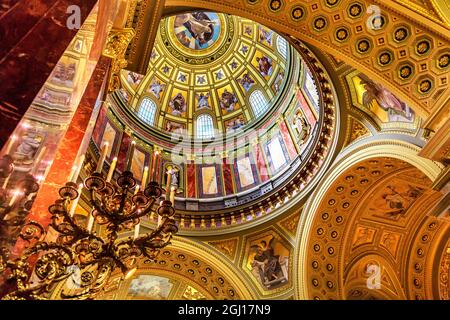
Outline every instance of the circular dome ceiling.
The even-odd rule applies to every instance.
[[[273,31],[252,21],[234,16],[210,12],[192,12],[169,17],[161,22],[147,74],[143,76],[132,72],[124,71],[122,77],[124,87],[122,94],[127,103],[136,111],[143,124],[158,129],[164,133],[174,133],[187,132],[192,137],[205,139],[231,133],[254,124],[268,113],[282,94],[288,82],[288,75],[284,70],[289,70],[291,62],[291,54],[298,56],[285,39]],[[156,110],[155,116],[150,116],[141,108],[146,105]],[[209,126],[207,134],[196,122],[203,115],[203,126]]]
[[[171,187],[175,192],[175,206],[182,230],[229,228],[254,221],[258,223],[268,213],[272,216],[297,205],[322,173],[324,167],[331,159],[327,157],[334,147],[336,103],[333,86],[324,68],[311,51],[299,41],[291,39],[296,48],[277,33],[257,23],[240,17],[210,12],[191,12],[165,18],[161,22],[146,75],[141,75],[124,70],[121,75],[122,88],[107,98],[111,107],[96,127],[94,142],[98,147],[105,140],[112,146],[110,157],[125,158],[132,139],[136,144],[131,171],[139,179],[145,166],[150,167],[155,160],[157,169],[155,179],[163,187],[167,186],[167,171],[172,172]]]

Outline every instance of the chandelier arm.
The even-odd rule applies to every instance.
[[[126,217],[123,218],[122,221],[138,219],[145,216],[149,214],[151,210],[153,205],[156,201],[156,199],[152,198],[151,198],[149,202],[146,206],[145,209],[140,212],[138,211],[136,211],[133,215]]]

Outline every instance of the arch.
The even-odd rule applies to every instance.
[[[405,293],[403,289],[396,273],[390,262],[388,261],[382,256],[374,253],[359,257],[353,261],[349,262],[351,265],[345,277],[343,290],[345,299],[353,299],[357,300],[362,299],[373,298],[385,300],[402,300],[406,299]],[[362,293],[360,296],[352,296],[355,289]],[[369,285],[374,285],[370,289]]]
[[[256,21],[280,33],[291,36],[293,40],[298,39],[330,54],[364,73],[375,81],[384,84],[387,89],[411,106],[418,115],[425,119],[444,106],[449,88],[443,88],[439,95],[432,94],[439,91],[438,79],[445,74],[444,70],[436,71],[434,59],[429,59],[427,71],[410,75],[408,81],[402,81],[400,71],[387,73],[386,70],[401,69],[404,60],[417,61],[415,54],[419,42],[415,36],[410,36],[400,40],[404,45],[398,46],[397,40],[393,39],[395,32],[399,26],[406,26],[411,30],[421,29],[421,38],[431,38],[433,43],[425,55],[438,58],[443,54],[441,48],[450,46],[450,37],[447,28],[427,17],[419,16],[407,8],[394,4],[377,2],[377,9],[382,12],[383,24],[380,29],[373,29],[373,25],[367,22],[378,17],[374,15],[373,5],[369,0],[360,1],[350,4],[346,1],[321,1],[313,8],[303,5],[301,1],[281,1],[263,0],[255,2],[247,0],[227,2],[220,0],[166,0],[165,5],[167,11],[173,12],[175,8],[184,7],[199,8],[237,15]],[[380,36],[389,33],[388,39],[383,39],[379,48]],[[419,63],[414,66],[414,70],[422,70]],[[336,32],[329,32],[332,26],[336,26]],[[356,35],[351,31],[356,28],[360,30]],[[421,85],[426,91],[419,92]],[[368,10],[372,4],[372,11]],[[402,57],[401,61],[396,57]]]
[[[138,112],[138,117],[142,120],[147,124],[152,125],[154,125],[156,115],[157,107],[155,102],[149,98],[144,98],[141,103]]]
[[[198,116],[196,122],[196,138],[201,139],[210,139],[215,137],[214,129],[214,125],[213,118],[208,114],[205,113]]]
[[[249,98],[249,102],[254,114],[256,118],[263,115],[267,109],[269,105],[269,103],[266,97],[261,90],[257,90],[253,91]]]
[[[308,256],[309,246],[309,236],[315,232],[313,223],[318,215],[320,206],[331,187],[349,168],[365,160],[376,158],[389,158],[401,160],[417,168],[433,181],[441,172],[442,166],[430,160],[422,158],[418,155],[420,148],[405,142],[393,140],[382,140],[363,142],[349,150],[345,150],[336,160],[315,190],[306,204],[298,226],[296,236],[297,250],[294,255],[294,274],[298,277],[294,283],[296,299],[310,299],[308,288],[308,279],[306,270],[309,266],[310,260]]]

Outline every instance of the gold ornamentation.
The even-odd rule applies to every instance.
[[[237,239],[228,239],[230,240],[215,241],[209,242],[207,243],[214,247],[232,260],[236,259],[235,258],[238,241]]]
[[[113,59],[110,74],[110,79],[108,89],[109,93],[119,89],[120,89],[121,85],[120,80],[120,76],[121,70],[127,67],[128,63],[125,57],[126,51],[132,39],[134,38],[135,34],[134,30],[131,28],[127,28],[123,29],[112,29],[107,38],[107,42],[103,54],[104,55]]]

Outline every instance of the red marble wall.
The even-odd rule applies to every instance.
[[[196,180],[195,178],[196,166],[194,163],[190,163],[186,165],[187,171],[187,182],[188,198],[196,198]]]
[[[6,1],[6,9],[0,17],[0,84],[0,110],[3,122],[0,128],[0,149],[8,139],[49,76],[62,55],[78,31],[67,29],[66,22],[70,15],[66,12],[69,5],[78,5],[81,9],[81,23],[85,20],[98,0],[20,0],[14,2]]]
[[[224,159],[222,169],[223,167],[223,174],[225,189],[225,194],[228,195],[236,193],[233,187],[233,180],[232,175],[233,175],[231,167],[231,165],[227,163],[227,159]]]
[[[294,144],[292,138],[288,129],[285,121],[284,121],[280,123],[280,130],[287,149],[291,160],[295,158],[298,154]]]
[[[268,172],[266,164],[263,153],[262,147],[258,144],[254,149],[257,166],[260,177],[261,182],[264,182],[270,179]]]
[[[108,120],[106,115],[107,113],[107,109],[106,105],[102,105],[104,106],[100,109],[98,117],[93,131],[92,138],[94,142],[97,146],[100,146],[101,142],[102,135],[103,133]]]
[[[117,158],[118,158],[117,165],[117,170],[121,171],[122,172],[125,170],[126,166],[126,162],[127,158],[128,150],[131,144],[132,140],[131,136],[124,132],[121,140],[119,152]]]

